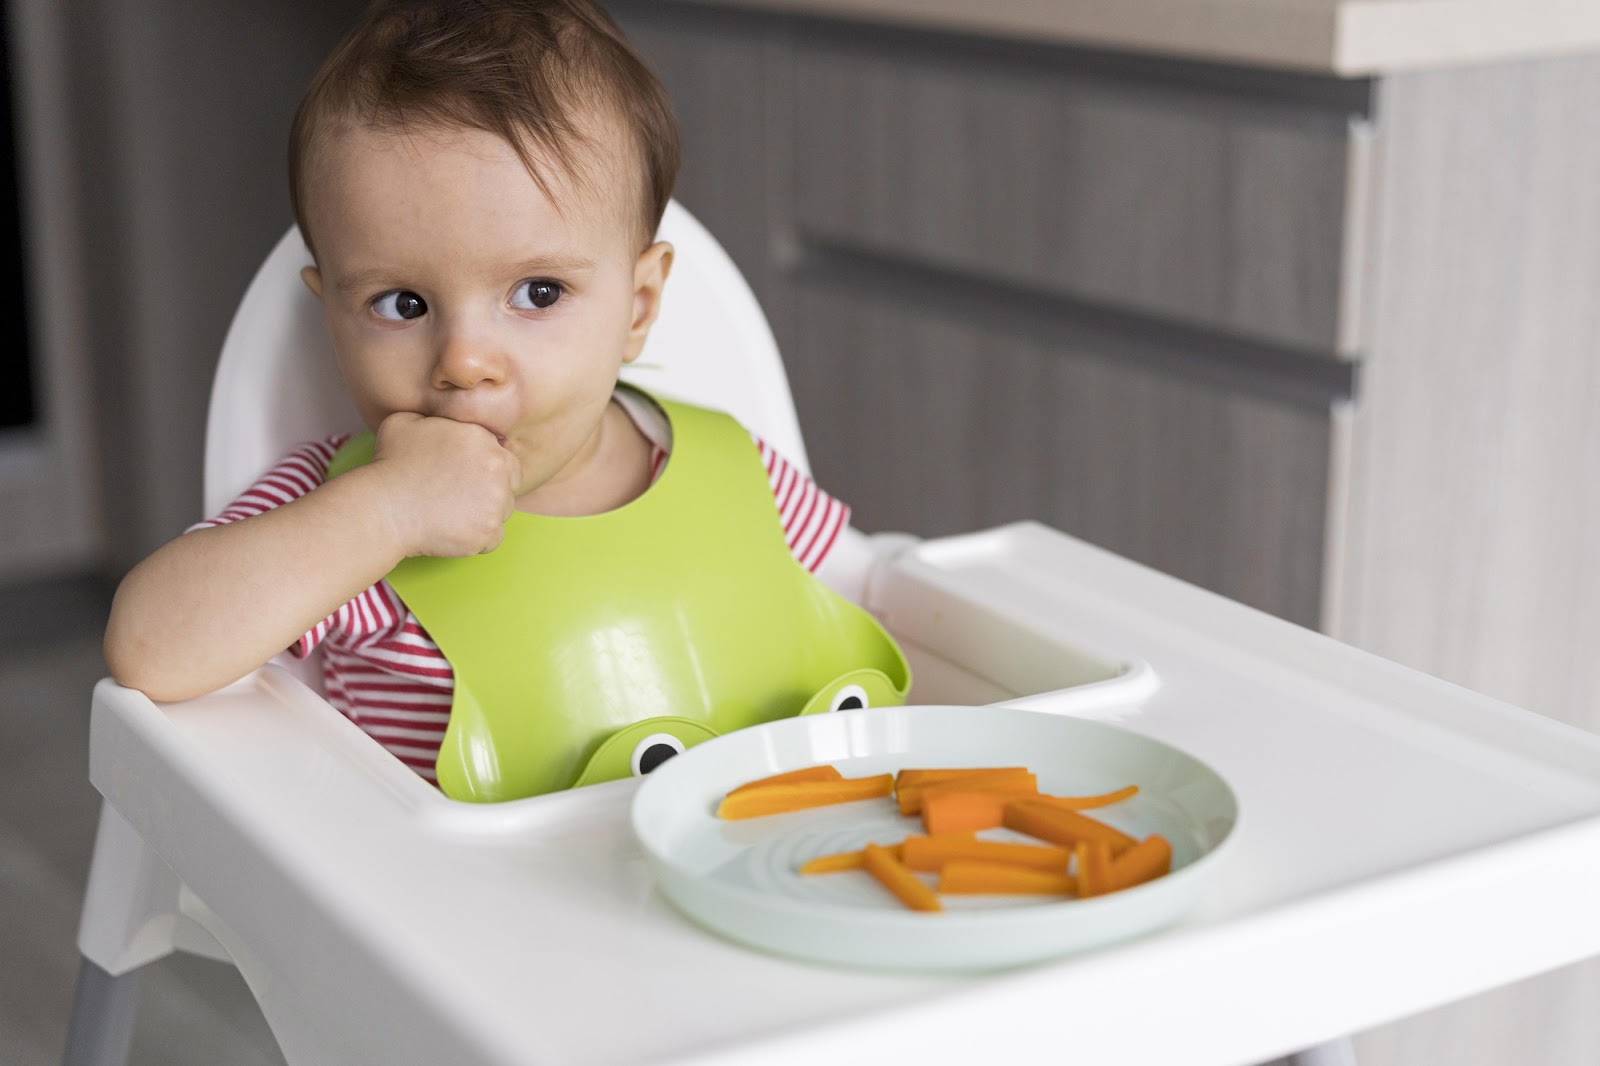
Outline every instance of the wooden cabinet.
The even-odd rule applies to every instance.
[[[816,476],[826,485],[851,485],[855,522],[864,529],[909,529],[927,535],[959,533],[1017,519],[1035,518],[1161,568],[1311,623],[1317,619],[1330,429],[1327,411],[1152,368],[1089,338],[1016,328],[965,315],[961,306],[933,307],[863,294],[836,278],[804,278],[797,291],[795,353],[788,366],[798,405],[833,434],[823,442],[807,427]]]
[[[1350,185],[1365,94],[1310,94],[1284,77],[1174,82],[1175,68],[1132,77],[1083,54],[1036,48],[976,48],[950,38],[846,29],[827,23],[616,3],[623,24],[666,82],[685,131],[686,163],[678,194],[728,245],[774,319],[819,480],[853,505],[858,526],[938,535],[1031,517],[1307,626],[1321,623],[1334,407],[1349,397],[1353,379],[1344,320]]]
[[[803,241],[883,252],[1067,298],[1322,353],[1337,349],[1349,126],[1345,114],[1077,72],[1072,61],[1042,50],[999,56],[951,56],[947,48],[886,54],[867,45],[820,40],[796,44],[796,218]]]

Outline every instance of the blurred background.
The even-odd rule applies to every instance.
[[[1600,726],[1600,596],[1600,110],[1600,20],[1588,13],[1441,1],[1424,18],[1334,22],[1345,0],[1243,0],[1191,19],[1180,0],[1034,5],[957,0],[612,0],[610,6],[670,89],[688,152],[677,196],[721,238],[762,299],[784,352],[818,481],[853,504],[858,527],[938,536],[1031,517],[1256,607],[1585,729]],[[5,6],[0,255],[6,257],[0,405],[0,1063],[58,1062],[77,962],[73,939],[99,799],[86,781],[87,715],[110,590],[125,569],[199,516],[202,440],[212,368],[238,296],[289,220],[283,165],[289,120],[309,75],[363,5],[357,0],[9,0]],[[1363,1065],[1562,1066],[1600,1061],[1600,967],[1586,964],[1358,1036]],[[154,964],[145,983],[134,1061],[165,1064],[282,1061],[233,970],[187,957]]]

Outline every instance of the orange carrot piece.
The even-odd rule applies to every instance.
[[[922,810],[922,822],[925,832],[931,835],[999,827],[1002,823],[1005,807],[1015,796],[1001,792],[975,792],[939,791],[926,796]]]
[[[1153,834],[1126,851],[1112,863],[1109,873],[1110,890],[1114,891],[1136,886],[1164,875],[1170,871],[1172,854],[1170,844],[1161,834]]]
[[[1025,766],[1012,766],[1008,767],[929,768],[909,768],[900,770],[896,775],[896,786],[925,784],[932,781],[958,778],[966,775],[1002,773],[1025,773],[1029,772]]]
[[[1005,827],[1061,846],[1075,846],[1079,841],[1104,842],[1114,855],[1120,855],[1136,842],[1134,838],[1110,826],[1072,810],[1052,805],[1035,797],[1010,798],[1005,806],[1003,820]]]
[[[995,792],[1018,796],[1037,797],[1037,777],[1031,773],[983,776],[928,783],[912,790],[924,796],[945,792]]]
[[[1070,895],[1076,891],[1076,880],[1063,870],[1052,872],[1009,864],[955,859],[945,864],[940,874],[938,892],[952,894],[1023,894]]]
[[[1026,767],[1016,766],[1010,767],[939,768],[935,769],[902,769],[896,775],[895,788],[897,797],[905,789],[915,790],[932,783],[945,783],[975,776],[1004,775],[1018,775],[1030,773]]]
[[[1018,794],[1037,794],[1036,775],[1025,770],[1017,771],[1003,769],[992,773],[984,772],[969,774],[956,778],[941,779],[900,787],[896,792],[901,814],[909,815],[920,813],[924,797],[938,790],[970,792],[983,791],[1000,791]]]
[[[865,850],[824,855],[802,864],[798,871],[803,874],[817,874],[864,868]],[[908,836],[900,843],[882,846],[898,859],[904,861],[904,847],[908,842],[929,839],[941,841],[975,842],[976,838],[973,832],[944,834],[934,838],[926,838],[919,835]]]
[[[1140,788],[1136,785],[1131,785],[1124,788],[1103,794],[1088,796],[1058,796],[1041,793],[1038,798],[1042,801],[1047,801],[1052,805],[1073,810],[1085,810],[1105,807],[1130,798],[1138,794]]]
[[[812,859],[802,864],[798,869],[798,873],[805,875],[820,875],[865,868],[865,851],[852,851],[824,855]]]
[[[864,850],[864,863],[866,870],[909,908],[920,911],[942,911],[942,905],[934,892],[885,848],[875,844],[868,844]]]
[[[1081,899],[1101,895],[1114,890],[1109,880],[1112,861],[1110,847],[1105,842],[1083,840],[1075,846],[1075,860],[1077,879],[1077,892]]]
[[[902,860],[913,870],[937,872],[949,863],[963,861],[1002,864],[1064,874],[1072,857],[1072,851],[1061,847],[977,840],[969,835],[946,835],[942,836],[912,836],[904,842]]]
[[[770,785],[745,792],[730,793],[722,801],[717,811],[718,817],[735,820],[788,812],[815,807],[889,796],[894,778],[886,774],[859,778],[847,778],[837,781],[815,781]]]
[[[945,770],[902,770],[894,776],[894,788],[901,789],[908,787],[919,789],[926,784],[938,784],[947,781],[959,781],[963,778],[988,778],[992,776],[1014,776],[1025,775],[1031,771],[1026,767],[964,767]]]
[[[824,874],[865,868],[865,849],[856,851],[836,853],[817,857],[801,865],[797,871],[804,875]],[[903,859],[903,843],[883,846],[897,859]]]
[[[1019,778],[968,786],[964,781],[946,786],[931,786],[922,790],[920,802],[924,829],[929,835],[998,827],[1002,822],[1005,803],[1012,799],[1035,796],[1033,780]]]
[[[842,773],[835,767],[824,764],[778,774],[752,781],[733,789],[729,794],[735,794],[758,788],[779,784],[785,784],[809,781],[838,781],[843,779]]]

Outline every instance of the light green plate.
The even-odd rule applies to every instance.
[[[1223,779],[1200,761],[1164,743],[1107,723],[1012,708],[916,706],[845,711],[768,723],[709,740],[668,761],[647,777],[633,801],[632,822],[665,896],[699,925],[755,948],[815,961],[881,969],[962,971],[998,969],[1067,954],[1149,932],[1178,919],[1197,902],[1214,876],[1239,820],[1237,800]],[[1091,795],[1137,783],[1139,796],[1094,814],[1139,838],[1158,831],[1174,845],[1174,872],[1146,885],[1090,900],[945,896],[942,914],[907,911],[863,871],[801,877],[797,865],[819,855],[861,848],[868,840],[889,844],[921,830],[916,819],[899,816],[890,800],[873,800],[741,821],[720,821],[714,811],[726,792],[752,779],[820,763],[833,764],[848,778],[914,767],[1026,765],[1038,775],[1041,792]]]

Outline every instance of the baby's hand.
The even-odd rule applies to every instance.
[[[515,508],[515,486],[520,474],[516,458],[487,430],[475,424],[399,411],[386,417],[377,429],[373,470],[383,476],[391,523],[407,556],[461,557],[491,551],[503,540],[504,524]]]

